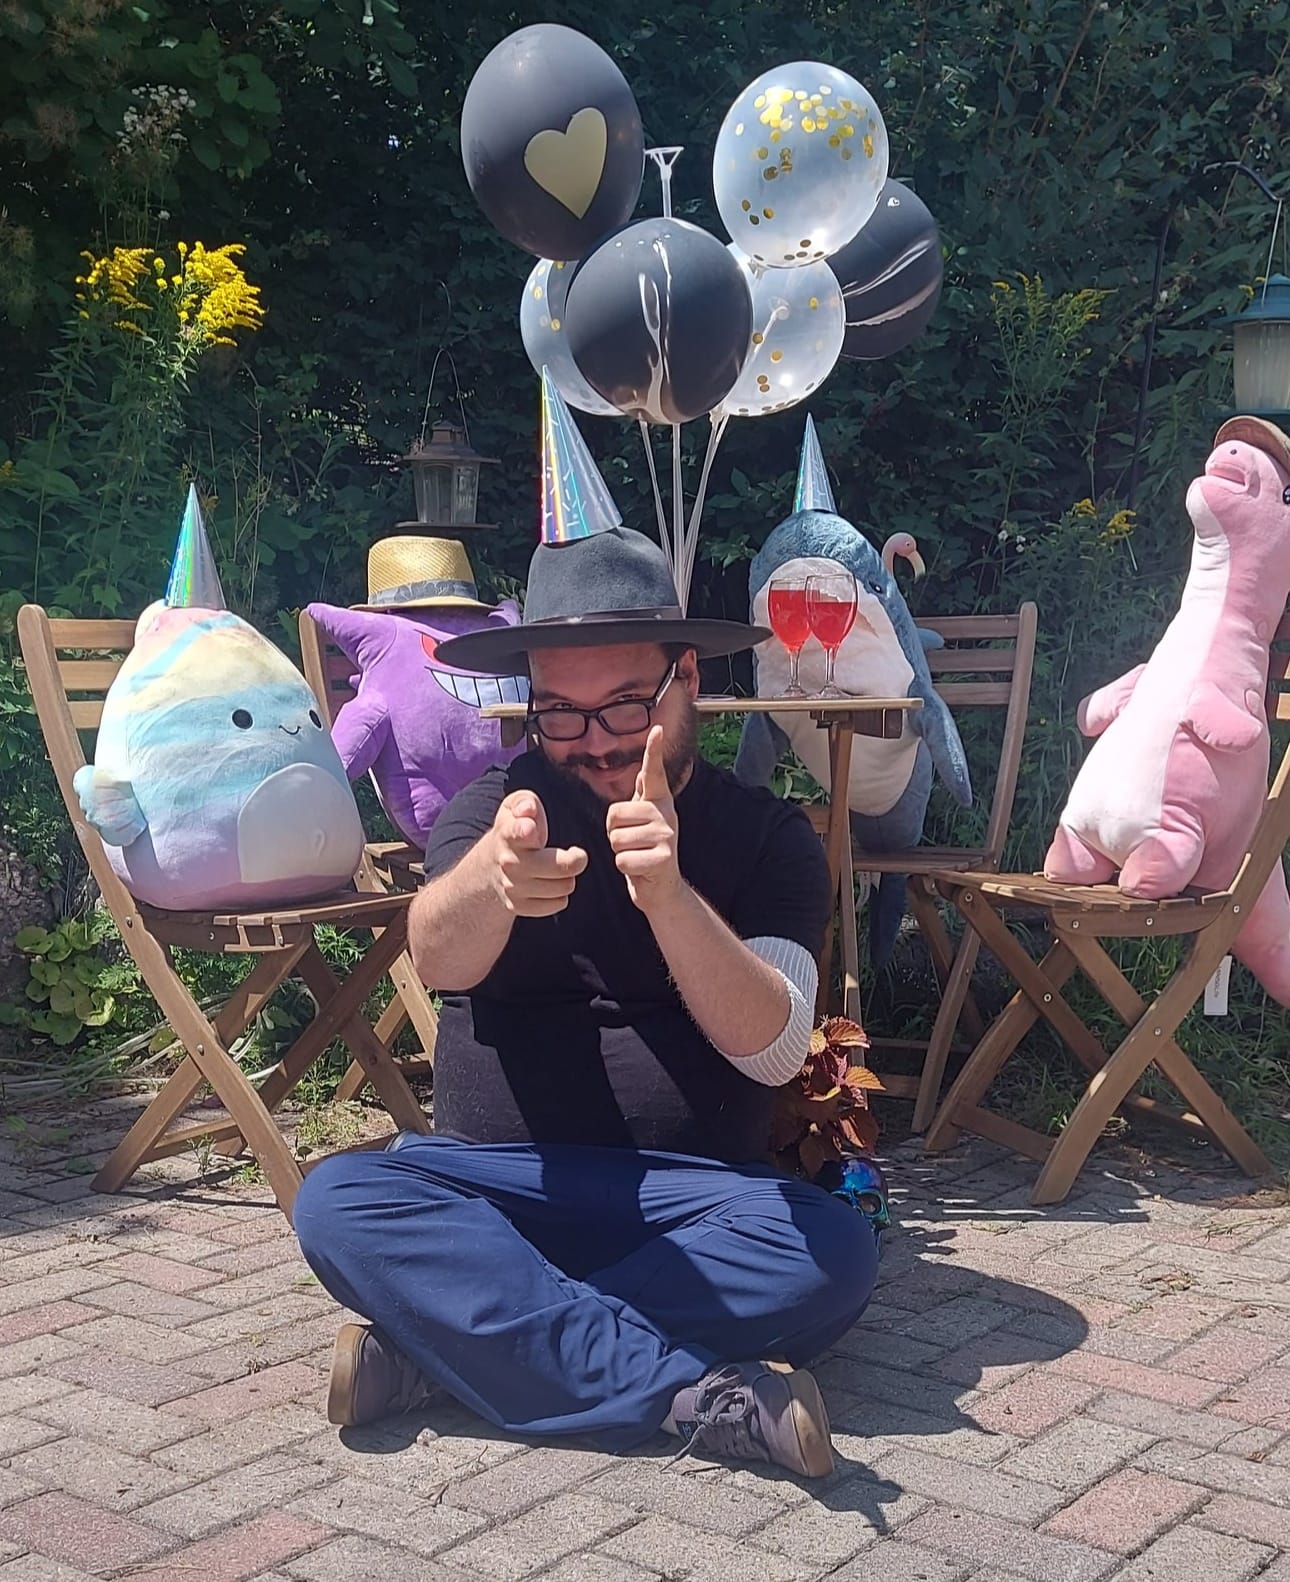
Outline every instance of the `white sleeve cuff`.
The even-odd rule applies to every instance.
[[[818,965],[811,953],[795,942],[778,937],[760,936],[742,941],[755,956],[779,972],[788,990],[790,1005],[787,1021],[777,1038],[765,1048],[749,1056],[725,1056],[743,1075],[764,1085],[779,1086],[795,1077],[805,1063],[814,1022],[814,1005],[818,981]]]

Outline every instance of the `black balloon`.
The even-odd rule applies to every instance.
[[[910,344],[927,327],[938,302],[942,284],[943,266],[938,228],[928,208],[910,189],[890,178],[885,184],[873,215],[855,238],[827,260],[842,286],[846,319],[842,356],[865,361],[888,357]]]
[[[639,111],[625,77],[605,51],[583,34],[561,25],[543,23],[518,30],[495,47],[477,69],[465,97],[460,126],[463,163],[471,190],[491,222],[505,238],[539,257],[573,261],[584,256],[597,241],[629,220],[639,198],[644,171],[644,139]]]
[[[569,287],[565,310],[565,330],[575,363],[590,384],[625,415],[672,426],[706,414],[718,406],[736,382],[752,343],[752,304],[744,276],[726,246],[701,228],[674,218],[654,218],[635,223],[603,242],[578,268]]]

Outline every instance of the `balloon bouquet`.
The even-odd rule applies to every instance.
[[[879,108],[859,81],[827,64],[800,61],[762,73],[735,99],[717,136],[713,166],[716,207],[733,241],[728,244],[671,213],[671,173],[680,148],[645,149],[640,112],[622,71],[594,41],[559,24],[537,24],[508,35],[483,61],[468,88],[461,119],[461,148],[468,184],[501,235],[537,257],[520,300],[520,334],[535,371],[547,371],[568,404],[591,415],[634,417],[642,430],[659,524],[683,609],[692,577],[700,517],[712,463],[729,419],[767,416],[799,403],[820,387],[842,355],[872,360],[893,354],[922,332],[935,308],[941,285],[941,250],[934,219],[911,191],[888,178],[888,137]],[[681,475],[681,425],[706,416],[711,425],[696,498],[686,520]],[[669,528],[648,430],[652,423],[672,430],[672,514]],[[647,152],[661,173],[663,215],[630,223],[640,196]]]

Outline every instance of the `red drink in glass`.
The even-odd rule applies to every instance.
[[[826,680],[820,696],[838,698],[845,696],[835,684],[834,676],[837,651],[850,631],[856,619],[858,599],[854,577],[848,572],[820,574],[807,580],[807,610],[811,631],[826,651]]]
[[[770,624],[776,637],[788,652],[800,651],[811,634],[811,623],[807,605],[805,586],[771,586],[768,599],[768,611]]]
[[[781,577],[772,580],[768,592],[768,616],[773,633],[789,655],[789,681],[783,695],[787,697],[802,697],[806,695],[798,679],[800,652],[811,633],[806,581],[800,574],[787,573]]]
[[[832,598],[818,598],[808,612],[808,626],[826,650],[839,648],[854,623],[856,611],[856,602],[854,598],[848,602]]]

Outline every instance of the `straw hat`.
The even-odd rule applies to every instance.
[[[464,546],[458,541],[430,537],[396,536],[377,541],[369,550],[367,564],[368,595],[366,604],[354,605],[353,609],[374,611],[443,607],[489,608],[479,599],[474,574]]]

